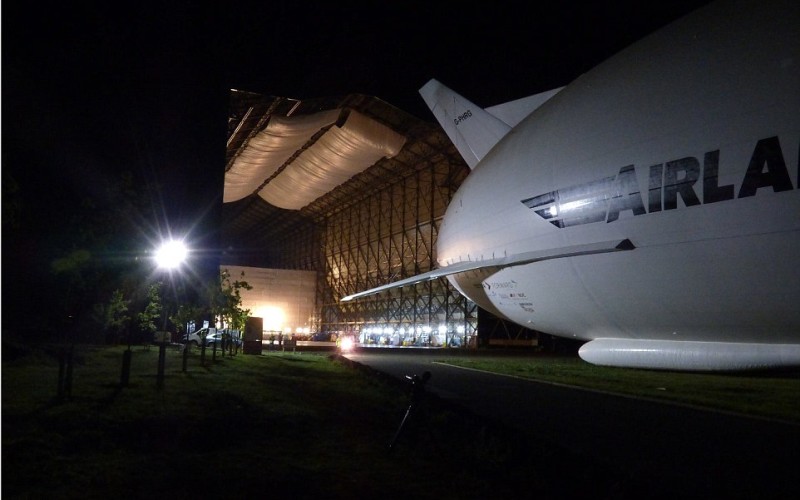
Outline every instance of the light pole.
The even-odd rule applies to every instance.
[[[155,251],[155,260],[157,267],[170,273],[170,277],[173,270],[178,270],[188,256],[188,249],[182,240],[173,240],[164,241],[161,246]],[[166,307],[162,307],[162,313],[164,316],[164,328],[159,334],[158,342],[159,348],[157,382],[157,386],[159,390],[163,388],[164,378],[165,352],[169,339],[166,329],[168,312]],[[183,360],[183,367],[185,372],[187,352],[184,347]]]

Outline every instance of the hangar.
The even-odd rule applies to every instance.
[[[298,320],[311,335],[353,334],[369,345],[464,346],[493,343],[536,345],[540,334],[494,318],[457,292],[444,278],[350,302],[339,302],[341,296],[428,271],[436,264],[435,240],[448,203],[470,170],[438,124],[421,120],[377,98],[359,94],[338,97],[302,100],[231,90],[230,97],[222,218],[222,265],[316,272],[313,313]]]

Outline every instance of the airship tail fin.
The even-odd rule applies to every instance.
[[[453,91],[433,78],[419,90],[421,95],[448,136],[471,169],[492,149],[497,142],[511,130],[511,126]]]

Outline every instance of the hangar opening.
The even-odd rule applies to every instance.
[[[443,278],[389,291],[356,301],[340,302],[340,297],[431,270],[436,264],[436,239],[447,205],[470,170],[438,124],[425,122],[375,97],[354,94],[343,97],[299,100],[232,90],[230,98],[222,219],[222,266],[244,270],[245,280],[285,270],[306,272],[313,276],[313,297],[302,298],[307,309],[296,318],[296,326],[265,319],[265,328],[300,328],[300,338],[331,338],[352,334],[365,346],[478,346],[478,307],[459,293]],[[524,344],[536,345],[537,335],[514,329],[516,339],[525,338]],[[253,306],[250,313],[269,316],[268,306]],[[284,301],[286,310],[299,310],[301,305]],[[502,332],[509,338],[509,330],[494,328],[491,332]],[[271,298],[260,298],[265,305]]]

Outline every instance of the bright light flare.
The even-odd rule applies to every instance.
[[[341,351],[346,352],[352,351],[354,347],[354,340],[351,336],[346,336],[341,339],[340,343],[340,347]]]
[[[188,254],[188,250],[183,241],[177,240],[171,240],[162,244],[160,248],[156,251],[155,258],[156,263],[159,268],[170,269],[174,269],[180,266],[186,259]]]

